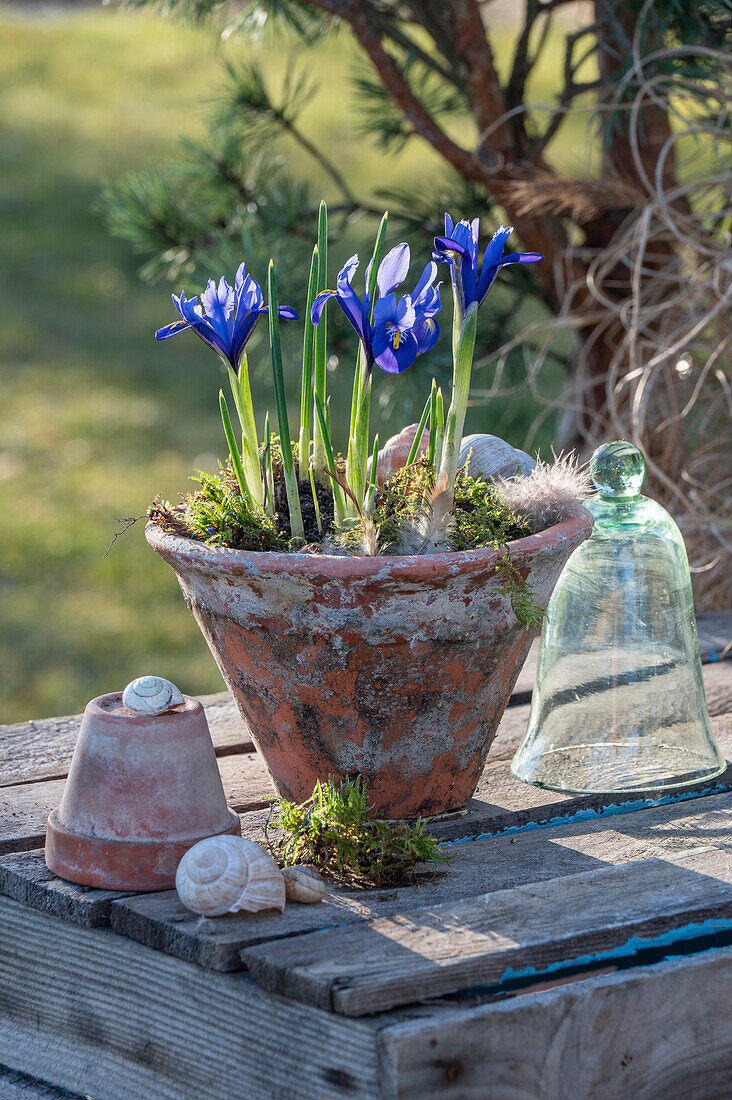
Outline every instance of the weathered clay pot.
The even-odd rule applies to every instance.
[[[215,548],[167,533],[149,523],[145,534],[151,546],[174,568],[182,589],[281,796],[299,802],[310,796],[316,780],[362,774],[377,811],[389,819],[438,814],[463,808],[475,790],[489,748],[534,634],[517,622],[495,566],[506,552],[489,549],[436,555],[362,558],[249,552]],[[591,532],[592,518],[584,511],[580,517],[510,544],[511,559],[545,605],[570,553]]]
[[[202,838],[223,832],[240,834],[239,818],[227,805],[204,711],[199,701],[186,696],[182,706],[157,716],[134,714],[123,706],[121,692],[94,698],[86,707],[61,803],[50,815],[46,835],[46,864],[56,874],[75,883],[110,889],[142,891],[173,889],[177,865],[185,852]]]

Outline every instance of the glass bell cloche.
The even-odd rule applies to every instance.
[[[550,599],[542,632],[535,689],[527,733],[510,767],[516,778],[542,787],[566,791],[615,793],[680,787],[716,777],[726,766],[710,731],[695,622],[689,569],[681,532],[664,508],[640,494],[646,468],[643,454],[628,442],[615,442],[600,447],[592,457],[591,472],[597,494],[586,504],[594,518],[593,533],[571,556]]]

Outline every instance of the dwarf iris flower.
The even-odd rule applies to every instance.
[[[172,294],[172,300],[181,319],[158,330],[155,334],[156,340],[164,340],[190,328],[227,363],[236,371],[244,348],[260,316],[268,313],[259,284],[247,273],[243,262],[237,272],[233,289],[222,276],[218,284],[211,278],[199,304],[196,297],[188,300],[183,292],[178,296]],[[298,319],[298,313],[290,306],[278,307],[278,316],[288,319]]]
[[[433,319],[440,308],[439,287],[433,286],[438,270],[434,261],[427,264],[413,292],[398,299],[394,289],[406,279],[410,261],[409,245],[402,243],[391,250],[379,266],[376,280],[378,293],[372,312],[368,289],[361,299],[351,285],[359,262],[357,254],[351,257],[338,274],[336,291],[327,290],[318,295],[312,305],[311,320],[314,325],[319,324],[324,306],[329,299],[335,298],[363,344],[368,372],[376,364],[388,374],[402,373],[413,364],[418,354],[432,350],[439,336],[439,324]],[[370,264],[364,280],[369,288]]]
[[[505,243],[513,231],[512,227],[499,227],[486,247],[479,273],[478,264],[479,218],[471,222],[463,220],[454,225],[452,218],[445,214],[445,235],[434,237],[434,260],[451,264],[453,288],[464,315],[472,303],[481,304],[493,283],[501,266],[516,263],[535,263],[543,258],[540,253],[531,252],[503,255]]]

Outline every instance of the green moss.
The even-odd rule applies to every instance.
[[[395,886],[414,880],[414,872],[419,864],[430,862],[447,862],[451,858],[443,854],[437,841],[424,834],[424,823],[419,820],[413,825],[398,825],[379,820],[369,804],[367,789],[361,776],[336,784],[332,778],[316,784],[312,797],[301,805],[283,800],[279,805],[272,827],[286,834],[270,844],[276,857],[285,865],[306,863],[348,884],[366,887]]]
[[[532,533],[526,521],[513,513],[491,484],[461,472],[456,480],[453,512],[446,536],[447,549],[455,551],[471,550],[486,547],[499,547],[512,540],[524,537]],[[425,508],[425,503],[434,489],[435,479],[433,469],[425,459],[398,471],[392,475],[377,502],[373,517],[384,553],[398,553],[401,532],[406,524],[416,519]]]

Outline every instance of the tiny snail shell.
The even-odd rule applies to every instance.
[[[283,868],[282,873],[285,883],[286,900],[309,904],[314,904],[323,900],[326,892],[325,883],[315,868],[305,865],[297,865]]]
[[[489,434],[473,434],[463,438],[459,454],[458,467],[468,464],[468,473],[473,477],[481,477],[487,480],[512,477],[518,473],[524,475],[528,474],[537,464],[526,452],[514,448],[503,439]]]
[[[158,715],[184,702],[184,697],[177,687],[171,682],[162,678],[148,675],[138,678],[127,685],[122,694],[122,703],[128,709],[138,714],[149,715]]]
[[[244,911],[252,913],[268,909],[285,910],[285,880],[273,858],[258,845],[241,837],[225,834],[204,839],[187,851],[179,863],[176,875],[176,889],[181,902],[193,912],[209,917]]]

